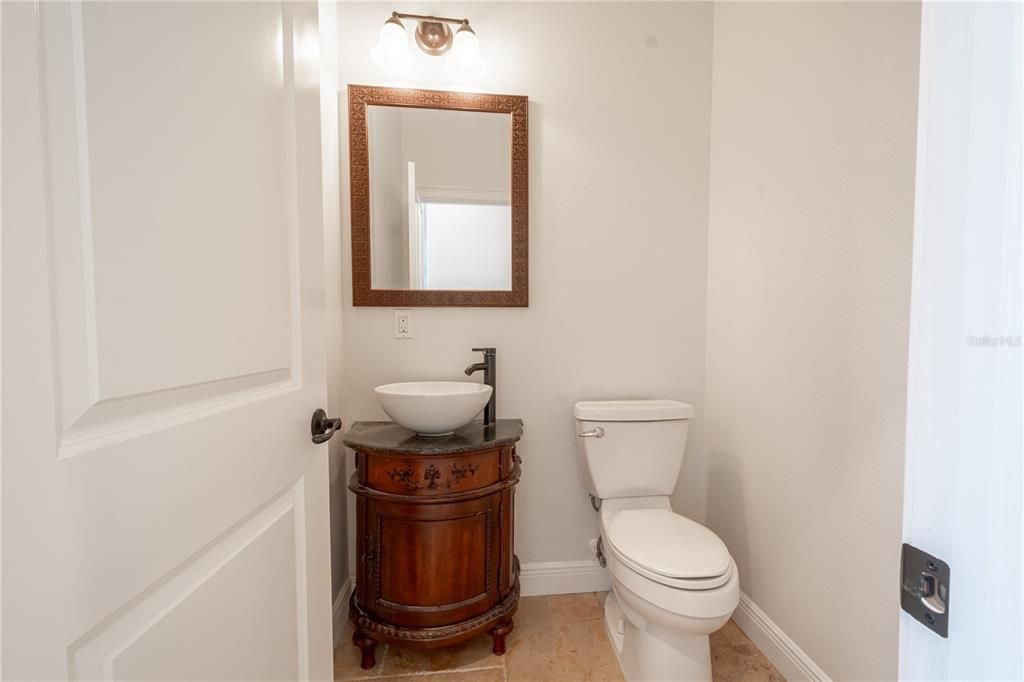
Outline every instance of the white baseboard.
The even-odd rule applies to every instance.
[[[739,605],[732,618],[742,630],[765,655],[788,681],[807,680],[814,682],[832,682],[827,674],[791,639],[745,593],[741,593]]]
[[[522,564],[520,572],[521,595],[525,597],[533,596],[603,591],[609,590],[611,585],[607,569],[601,568],[598,562],[591,560],[581,561],[539,562]]]
[[[351,577],[347,577],[342,585],[338,595],[333,604],[333,639],[335,648],[337,647],[347,619],[348,613],[348,604],[355,580]]]

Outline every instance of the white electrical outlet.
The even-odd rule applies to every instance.
[[[404,339],[413,337],[412,330],[412,310],[394,310],[394,337]]]

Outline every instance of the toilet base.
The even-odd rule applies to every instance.
[[[712,681],[709,637],[705,635],[696,635],[669,633],[663,638],[637,627],[627,618],[622,606],[613,591],[608,593],[604,607],[606,629],[625,679],[629,682],[679,681],[708,682]]]

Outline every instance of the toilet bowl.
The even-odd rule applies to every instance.
[[[601,527],[603,554],[611,575],[613,589],[606,600],[605,618],[610,638],[617,653],[625,677],[629,680],[711,680],[709,635],[727,622],[739,602],[739,579],[735,564],[719,539],[710,531],[671,511],[667,497],[604,499],[601,510]],[[641,514],[635,521],[649,524],[647,537],[631,536],[632,544],[626,548],[615,542],[615,537],[635,529],[620,523],[637,510],[654,514]],[[677,577],[666,573],[685,573],[688,569],[693,577]],[[667,555],[677,551],[676,563]]]
[[[669,500],[681,464],[688,423],[693,414],[692,407],[681,402],[661,401],[589,401],[576,404],[578,450],[588,491],[599,503],[601,541],[599,547],[612,578],[612,589],[605,602],[605,623],[625,678],[631,682],[646,680],[711,680],[709,635],[725,624],[739,603],[739,573],[725,545],[712,531],[672,511]]]

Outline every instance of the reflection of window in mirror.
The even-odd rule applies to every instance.
[[[509,204],[465,203],[420,203],[420,258],[418,268],[421,280],[415,288],[453,290],[511,290],[511,208]]]
[[[369,105],[367,109],[370,173],[370,240],[372,289],[393,289],[485,291],[512,291],[511,116],[506,113],[428,109]]]

